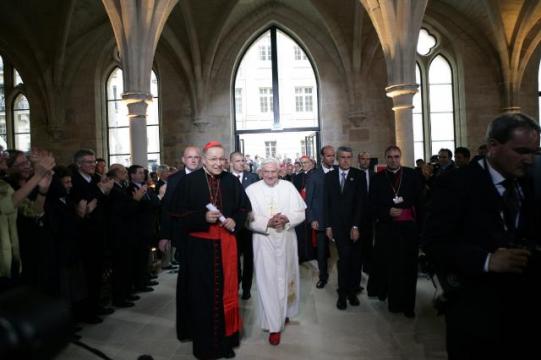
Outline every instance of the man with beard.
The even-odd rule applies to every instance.
[[[203,168],[196,171],[181,179],[173,200],[174,207],[172,216],[180,223],[182,231],[186,235],[181,238],[184,253],[180,264],[177,291],[177,333],[179,340],[191,339],[193,343],[193,354],[200,359],[231,358],[235,356],[233,348],[239,344],[240,319],[238,293],[237,254],[237,245],[234,233],[242,227],[251,208],[250,203],[240,182],[231,173],[222,171],[225,163],[224,149],[220,143],[215,141],[207,144],[203,150]]]

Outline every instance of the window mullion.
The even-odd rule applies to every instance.
[[[277,39],[276,26],[271,29],[271,48],[272,70],[272,77],[273,109],[273,115],[274,123],[273,121],[274,128],[280,128],[280,118],[279,95],[279,87],[278,68]]]

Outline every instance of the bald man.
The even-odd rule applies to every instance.
[[[162,205],[160,227],[160,237],[159,247],[162,252],[167,251],[167,248],[172,246],[177,247],[180,235],[180,231],[176,225],[171,220],[170,215],[173,195],[182,177],[194,171],[198,170],[201,166],[201,156],[199,148],[191,145],[186,147],[181,160],[184,165],[184,169],[176,172],[168,177],[165,194],[162,200],[161,205]],[[175,254],[177,259],[180,254]]]

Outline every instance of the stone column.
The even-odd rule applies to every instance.
[[[146,113],[148,105],[152,100],[152,96],[148,93],[124,92],[122,96],[123,101],[127,103],[130,131],[132,163],[146,167],[148,163],[147,154],[147,150],[148,146],[147,142],[146,119]]]
[[[408,167],[414,164],[413,128],[412,103],[413,96],[417,90],[415,74],[415,62],[418,37],[428,0],[360,0],[367,12],[380,39],[387,67],[388,85],[386,89],[387,95],[393,99],[393,107],[395,118],[395,143],[402,149],[402,163]]]
[[[102,0],[106,11],[111,22],[120,57],[121,65],[123,71],[124,89],[122,96],[128,107],[128,116],[130,120],[130,132],[132,163],[147,167],[148,162],[147,153],[146,113],[148,104],[152,99],[150,91],[150,80],[154,56],[157,44],[166,21],[178,0]]]
[[[402,149],[402,161],[404,165],[410,165],[414,163],[414,149],[413,145],[414,141],[413,134],[413,120],[412,111],[413,107],[412,103],[413,97],[417,91],[418,85],[416,84],[402,84],[398,85],[393,85],[386,88],[387,96],[393,99],[393,109],[395,116],[395,133],[396,145]]]

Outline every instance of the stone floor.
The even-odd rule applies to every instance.
[[[331,279],[324,289],[316,289],[317,270],[311,262],[301,266],[301,312],[283,332],[281,345],[275,347],[268,344],[267,339],[268,334],[260,330],[255,308],[256,304],[257,289],[253,289],[251,300],[241,302],[244,331],[240,347],[236,349],[236,359],[305,359],[322,360],[326,359],[407,360],[429,360],[446,359],[444,336],[444,323],[442,318],[437,316],[431,304],[435,289],[427,278],[419,277],[417,290],[416,319],[408,319],[400,314],[392,314],[387,311],[386,303],[367,297],[364,292],[360,297],[361,304],[357,307],[348,307],[346,311],[336,310],[336,266],[332,263]],[[85,326],[81,333],[83,342],[101,351],[111,358],[117,360],[135,360],[142,354],[149,354],[156,360],[170,360],[193,359],[191,343],[180,343],[175,337],[175,297],[176,275],[162,272],[159,277],[159,284],[152,293],[144,293],[134,308],[120,309],[106,318],[102,324]],[[71,343],[57,358],[61,360],[96,360],[97,356]]]

